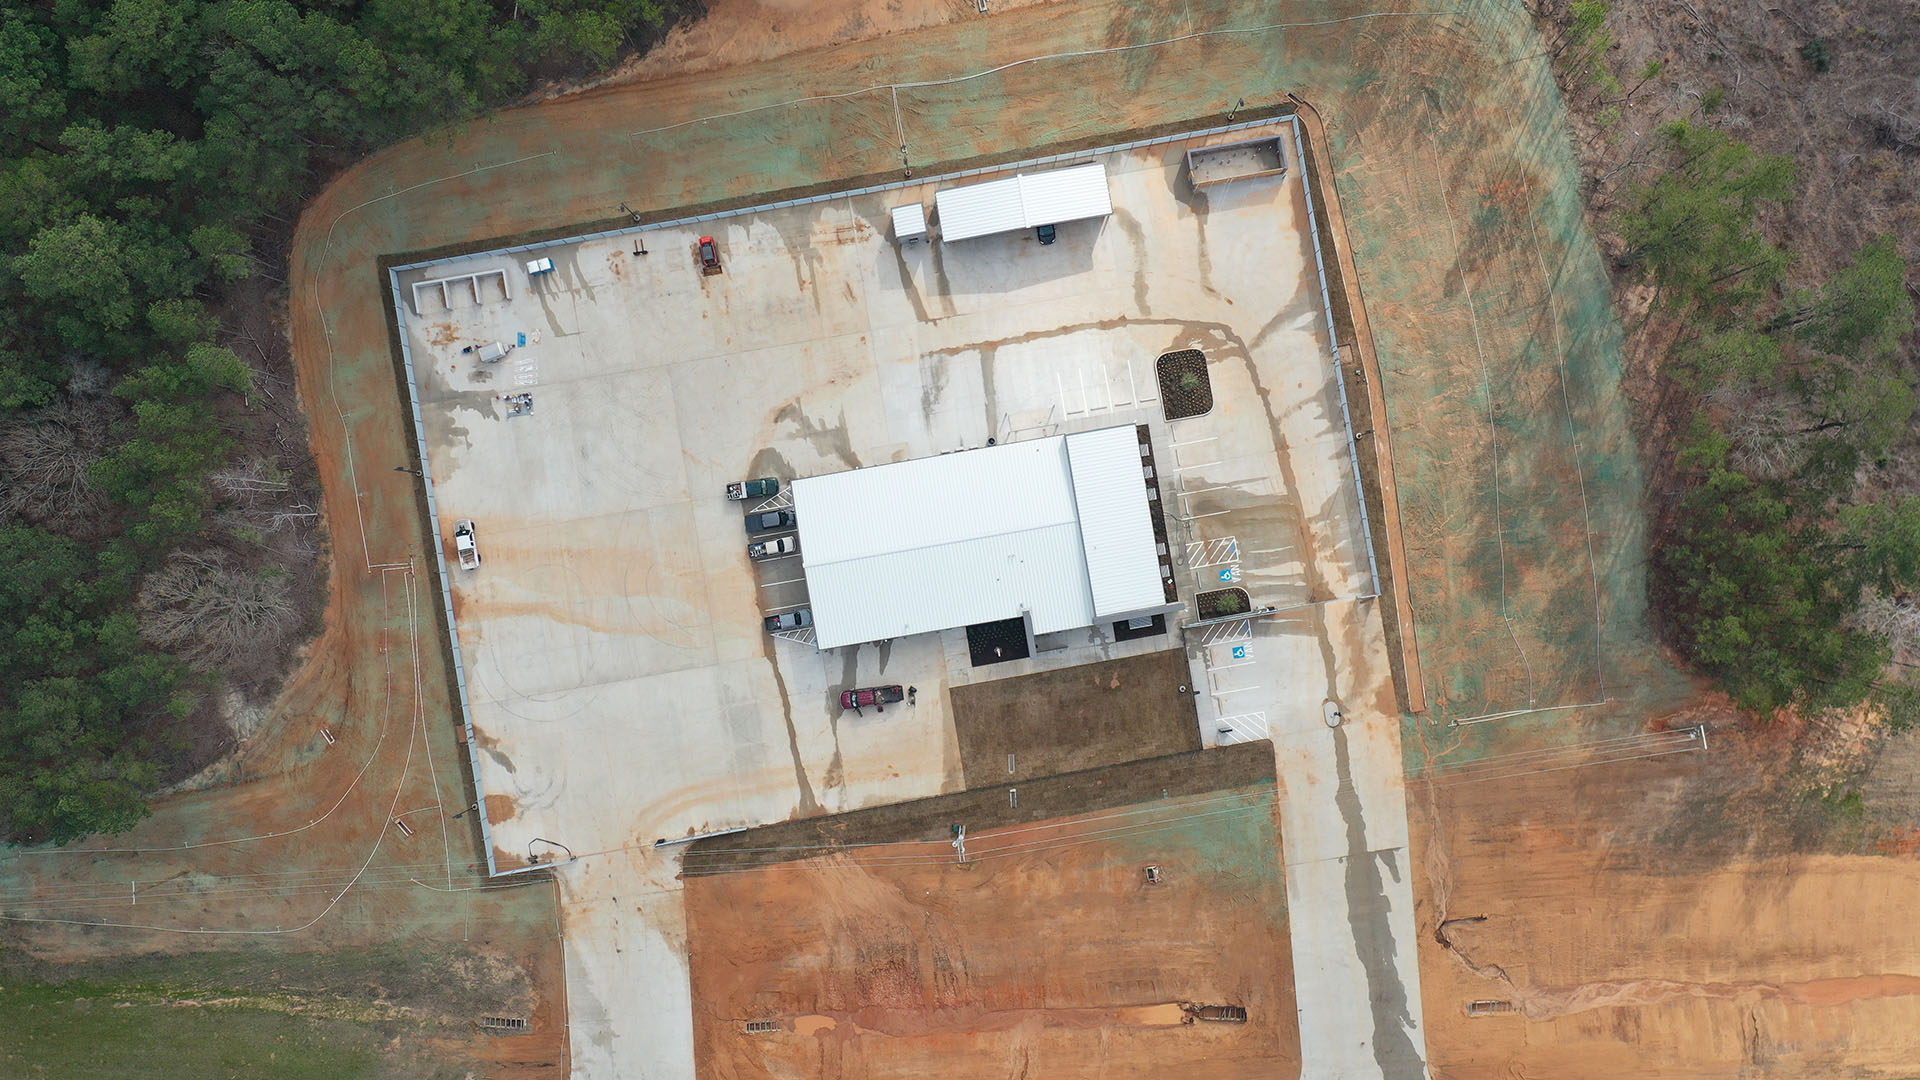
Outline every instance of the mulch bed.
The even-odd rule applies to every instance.
[[[1197,615],[1202,620],[1244,613],[1251,610],[1249,594],[1240,587],[1200,593],[1195,598]]]
[[[1201,351],[1189,349],[1163,354],[1156,362],[1156,370],[1165,419],[1171,421],[1205,415],[1213,409],[1213,400],[1205,355]]]

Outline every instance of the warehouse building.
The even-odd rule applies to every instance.
[[[817,644],[825,649],[979,624],[1022,620],[1030,637],[1101,624],[1146,620],[1178,609],[1146,427],[1127,425],[958,452],[796,480],[791,487]]]

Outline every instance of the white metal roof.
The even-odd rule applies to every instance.
[[[919,201],[892,208],[891,218],[894,237],[897,242],[917,237],[924,238],[928,232],[924,206]]]
[[[1129,427],[1114,427],[1066,437],[1094,615],[1097,619],[1165,605],[1165,598],[1136,429]]]
[[[1054,224],[1110,215],[1113,210],[1104,162],[1094,163],[1036,174],[1024,174],[1019,177],[1023,207],[1028,225]]]
[[[1034,174],[1025,174],[939,191],[935,196],[943,243],[1047,224],[1055,224],[1112,214],[1112,202],[1103,162],[1097,162]]]
[[[1029,614],[1037,635],[1090,625],[1104,614],[1163,604],[1134,427],[1128,427],[1021,442],[795,480],[792,489],[818,645],[830,648]],[[1086,528],[1120,530],[1087,542]],[[1152,584],[1152,597],[1138,604],[1144,581]],[[1130,464],[1133,484],[1124,482]]]
[[[936,204],[943,243],[1026,228],[1026,218],[1022,208],[1018,176],[998,180],[943,190],[936,193]]]

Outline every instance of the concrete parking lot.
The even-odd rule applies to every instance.
[[[1105,155],[1115,215],[1062,225],[1048,247],[1027,232],[903,249],[888,234],[888,210],[915,198],[931,207],[937,182],[514,254],[474,255],[400,273],[403,324],[444,543],[458,518],[476,521],[483,566],[450,573],[496,862],[506,870],[537,856],[563,858],[574,1066],[583,1075],[692,1076],[685,931],[674,850],[655,841],[957,790],[963,779],[946,691],[951,685],[1183,645],[1189,649],[1203,737],[1210,744],[1272,737],[1280,774],[1282,836],[1306,1061],[1332,1075],[1410,1075],[1422,1057],[1397,717],[1373,591],[1299,171],[1192,193],[1181,170],[1189,140]],[[762,617],[807,603],[797,563],[748,561],[741,505],[721,497],[727,480],[802,476],[1119,423],[1151,427],[1183,597],[1231,585],[1280,610],[1269,619],[1121,643],[1100,628],[1049,636],[1033,659],[973,669],[962,630],[825,653],[762,632]],[[1163,418],[1153,363],[1161,353],[1194,347],[1206,353],[1215,409],[1171,424]],[[842,715],[840,690],[892,682],[917,687],[917,704]],[[504,268],[507,287],[428,298],[413,311],[412,283]],[[701,275],[695,245],[714,235],[723,272]],[[462,348],[500,341],[516,348],[485,366]],[[551,256],[554,272],[529,278],[523,263]]]

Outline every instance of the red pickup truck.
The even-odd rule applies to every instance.
[[[852,709],[858,714],[864,705],[876,707],[877,711],[884,712],[884,704],[897,703],[905,699],[904,689],[898,685],[863,688],[844,691],[841,696],[841,708]]]

